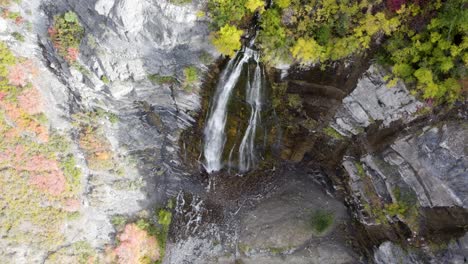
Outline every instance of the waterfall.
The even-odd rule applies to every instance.
[[[246,100],[251,109],[249,123],[242,140],[239,149],[239,162],[238,166],[241,171],[245,171],[253,167],[255,163],[254,141],[257,126],[260,119],[262,86],[263,76],[258,53],[252,49],[245,47],[235,58],[231,60],[223,71],[217,85],[215,94],[204,131],[204,146],[205,168],[209,173],[221,170],[223,166],[223,162],[222,158],[226,139],[225,129],[226,125],[229,100],[235,87],[237,85],[244,66],[248,65],[250,61],[254,61],[256,65],[253,80],[248,80],[246,84]]]
[[[257,126],[257,124],[260,120],[261,107],[262,103],[261,99],[262,77],[262,70],[260,66],[259,61],[258,54],[255,54],[255,58],[256,66],[253,80],[251,84],[248,81],[247,85],[247,89],[246,93],[247,97],[247,102],[251,108],[251,113],[248,126],[245,133],[240,145],[239,150],[239,169],[244,172],[250,169],[255,163],[254,143]]]

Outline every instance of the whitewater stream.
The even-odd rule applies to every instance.
[[[226,165],[223,156],[226,140],[226,124],[228,116],[228,106],[234,90],[240,82],[240,78],[245,68],[254,64],[255,67],[253,73],[247,68],[247,80],[244,85],[246,96],[245,100],[250,108],[250,115],[247,127],[237,150],[233,147],[230,151],[228,161],[229,167],[234,167],[243,172],[247,171],[255,166],[256,162],[255,145],[255,139],[257,128],[261,124],[262,99],[264,80],[264,73],[259,60],[259,56],[258,52],[250,48],[244,47],[235,58],[231,59],[226,67],[223,71],[217,85],[215,95],[211,103],[211,107],[204,131],[204,148],[205,168],[209,173],[221,170]],[[234,164],[232,156],[238,154],[238,161]]]

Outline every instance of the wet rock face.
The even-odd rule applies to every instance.
[[[356,263],[359,257],[349,246],[349,218],[345,206],[331,195],[322,190],[314,181],[313,177],[298,171],[291,171],[278,174],[281,178],[276,181],[269,182],[265,191],[253,192],[249,195],[244,195],[235,200],[235,204],[227,205],[217,193],[221,189],[217,186],[209,191],[214,197],[199,203],[209,211],[209,203],[223,203],[224,219],[222,223],[206,219],[207,215],[200,215],[202,224],[198,228],[197,232],[171,243],[168,248],[167,263],[286,263]],[[176,232],[186,233],[185,229],[191,223],[189,219],[185,224],[179,223]],[[317,220],[317,212],[322,213],[322,218]]]
[[[400,82],[394,87],[389,88],[384,80],[385,71],[376,65],[371,65],[367,72],[360,78],[355,89],[350,95],[343,99],[343,105],[339,108],[331,125],[335,129],[343,135],[356,135],[360,133],[368,126],[377,121],[382,121],[382,127],[388,126],[392,122],[400,120],[406,123],[412,120],[414,114],[423,104],[419,102],[409,93],[404,84]]]
[[[349,219],[345,208],[343,204],[329,196],[315,185],[306,180],[302,182],[292,180],[283,186],[273,195],[256,206],[254,210],[244,214],[241,219],[241,227],[239,239],[239,246],[243,256],[241,260],[245,263],[350,263],[356,260],[354,254],[345,244],[344,234],[340,225]],[[314,215],[327,212],[333,217],[333,221],[325,230],[317,231],[314,227]],[[285,259],[278,258],[280,254],[285,254]]]

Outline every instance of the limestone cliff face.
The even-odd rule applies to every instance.
[[[423,103],[416,100],[409,92],[404,84],[400,82],[394,87],[389,87],[384,80],[385,71],[377,65],[372,65],[361,77],[352,93],[343,99],[341,107],[337,110],[334,120],[330,125],[342,134],[347,136],[359,134],[373,123],[380,121],[382,123],[381,127],[387,127],[393,122],[398,121],[407,123],[416,117],[415,114],[419,108],[423,107]]]

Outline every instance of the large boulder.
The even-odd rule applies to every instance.
[[[403,122],[408,122],[414,118],[416,111],[424,105],[415,99],[409,92],[403,82],[398,82],[395,87],[389,87],[385,80],[386,71],[377,65],[371,65],[367,71],[359,80],[356,87],[350,95],[343,99],[343,105],[337,110],[334,120],[330,125],[341,134],[348,136],[358,134],[373,123],[378,121],[382,122],[381,126],[384,127],[395,121],[400,120]]]

